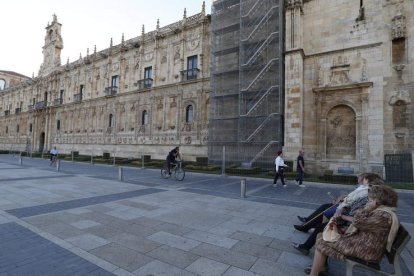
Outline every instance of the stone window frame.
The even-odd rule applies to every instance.
[[[147,110],[145,110],[147,109],[143,110],[141,114],[142,114],[141,117],[141,125],[144,126],[149,124],[149,115]]]
[[[191,123],[193,122],[195,117],[194,115],[195,111],[194,113],[194,107],[192,103],[190,103],[186,106],[185,111],[185,122],[187,123]]]
[[[1,78],[0,79],[0,91],[5,90],[6,89],[6,85],[7,83],[5,79]],[[1,85],[3,82],[3,86]]]
[[[115,119],[113,114],[111,112],[108,117],[108,127],[110,128],[114,127],[114,119]]]

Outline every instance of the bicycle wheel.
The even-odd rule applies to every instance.
[[[166,179],[170,177],[170,174],[168,173],[168,169],[166,165],[165,164],[161,170],[161,174],[162,178]]]
[[[185,172],[184,169],[180,168],[177,168],[175,172],[175,177],[178,181],[182,181],[183,180],[185,176]]]

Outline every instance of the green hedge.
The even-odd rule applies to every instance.
[[[225,172],[229,174],[246,175],[255,175],[260,173],[261,171],[261,169],[259,168],[253,168],[249,169],[236,167],[237,168],[227,168],[226,167]]]
[[[324,176],[319,176],[319,179],[325,181],[333,183],[352,184],[357,184],[358,182],[358,178],[357,176],[349,175],[322,175]]]

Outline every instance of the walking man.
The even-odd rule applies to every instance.
[[[283,155],[282,151],[278,151],[277,154],[277,156],[275,160],[275,166],[276,174],[274,179],[273,186],[276,187],[277,185],[277,181],[279,177],[280,176],[283,187],[285,188],[287,187],[284,180],[284,168],[289,166],[284,164],[284,160],[282,159],[282,155]]]
[[[296,182],[299,186],[300,187],[307,187],[301,182],[303,182],[305,165],[304,160],[304,156],[303,158],[304,152],[301,148],[301,150],[299,150],[299,154],[297,158],[297,173]]]

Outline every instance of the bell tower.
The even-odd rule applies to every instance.
[[[63,41],[61,35],[61,24],[57,21],[57,17],[54,13],[52,23],[47,25],[46,30],[45,43],[43,47],[43,62],[40,68],[39,72],[39,76],[45,76],[52,72],[54,68],[61,66],[61,58],[60,60],[61,51],[63,48]]]

